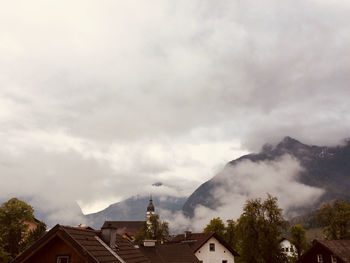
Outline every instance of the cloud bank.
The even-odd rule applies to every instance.
[[[224,220],[232,219],[236,220],[243,212],[243,207],[247,200],[251,199],[260,198],[265,199],[268,193],[278,198],[278,203],[284,212],[284,216],[289,217],[295,216],[295,210],[307,207],[317,202],[325,190],[314,187],[308,186],[299,182],[299,176],[302,169],[298,161],[289,155],[284,155],[279,159],[272,161],[267,161],[253,162],[249,160],[244,160],[233,166],[226,166],[213,180],[216,186],[213,191],[209,194],[212,199],[216,200],[217,206],[213,209],[199,205],[195,209],[193,218],[187,218],[180,212],[174,215],[169,214],[167,211],[162,211],[164,217],[170,220],[170,225],[175,233],[190,229],[196,231],[202,231],[212,218],[216,217],[220,217]]]

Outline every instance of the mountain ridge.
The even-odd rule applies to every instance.
[[[303,169],[298,179],[300,183],[310,186],[324,189],[325,193],[315,205],[318,206],[322,203],[331,201],[336,199],[345,200],[350,200],[350,194],[348,190],[350,187],[350,144],[349,140],[345,140],[345,144],[332,147],[311,145],[304,144],[291,137],[287,136],[275,146],[265,144],[260,152],[245,155],[238,158],[227,163],[223,170],[232,167],[246,160],[256,163],[276,160],[287,154],[296,159],[300,164]],[[198,187],[186,201],[182,209],[186,216],[193,217],[195,208],[199,205],[205,206],[213,209],[221,203],[210,195],[215,188],[220,186],[215,180],[220,174],[220,173]]]

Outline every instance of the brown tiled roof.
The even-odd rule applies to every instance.
[[[117,235],[116,241],[117,247],[116,251],[119,256],[128,263],[150,263],[149,259],[144,256],[139,249],[136,249],[132,243],[131,243],[126,239],[119,235]]]
[[[121,234],[127,233],[129,235],[134,236],[139,232],[144,221],[105,221],[105,222],[101,228],[110,227],[116,228],[118,233]]]
[[[166,244],[157,244],[153,247],[148,247],[140,246],[140,249],[144,255],[150,259],[152,263],[199,263],[199,261],[187,244],[177,243],[168,243]]]
[[[345,262],[348,263],[350,263],[350,240],[326,240],[322,241],[315,241],[320,244],[330,251]]]
[[[57,225],[45,235],[15,259],[14,263],[19,263],[30,256],[33,252],[42,247],[54,237],[58,236],[67,241],[90,263],[120,263],[124,261],[127,263],[148,263],[150,262],[139,250],[132,246],[130,242],[118,235],[116,239],[117,249],[113,250],[99,238],[100,231],[85,229],[78,227],[72,227]],[[116,252],[117,256],[114,256]]]
[[[105,221],[102,227],[103,228],[110,226],[117,228],[121,228],[138,229],[138,230],[140,229],[142,224],[144,221]]]
[[[84,229],[73,227],[61,226],[62,230],[69,234],[74,240],[76,242],[86,251],[92,255],[96,259],[98,263],[120,263],[120,261],[104,246],[101,243],[96,237],[98,236],[98,231]]]
[[[219,236],[213,232],[210,232],[206,233],[193,233],[181,234],[174,237],[171,241],[171,242],[180,243],[185,243],[189,245],[193,252],[194,253],[199,249],[212,237],[216,238],[219,242],[229,250],[234,256],[238,256],[238,253],[232,249],[230,245],[226,242]]]

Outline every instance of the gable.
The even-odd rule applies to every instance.
[[[59,236],[55,236],[45,244],[41,247],[35,251],[28,257],[19,262],[24,263],[39,263],[56,262],[57,256],[61,255],[66,255],[70,257],[70,262],[83,263],[87,263],[88,261],[81,257],[73,247],[66,242]]]
[[[227,260],[228,263],[232,262],[233,263],[234,261],[234,254],[225,246],[217,239],[213,236],[204,243],[195,253],[196,257],[204,262],[220,262],[216,260],[218,260],[222,261],[223,260]],[[215,248],[212,252],[211,247]]]

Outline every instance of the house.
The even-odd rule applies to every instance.
[[[174,243],[180,243],[187,244],[198,259],[202,263],[235,263],[235,257],[239,256],[237,252],[232,249],[222,238],[213,232],[207,233],[197,233],[185,232],[185,234],[181,234],[174,237],[171,242]]]
[[[153,263],[198,263],[200,262],[187,244],[177,243],[169,243],[161,244],[157,243],[153,240],[146,240],[143,245],[139,246],[140,251]]]
[[[280,245],[281,249],[285,254],[286,256],[291,257],[295,257],[296,255],[296,249],[294,245],[286,238],[282,238],[280,241]]]
[[[16,258],[12,263],[45,263],[49,262],[62,263],[151,263],[148,259],[126,239],[116,233],[116,229],[112,227],[103,229],[99,231],[75,227],[57,225]]]
[[[326,240],[322,241],[318,240],[314,240],[313,245],[298,261],[298,263],[350,263],[350,240]]]

